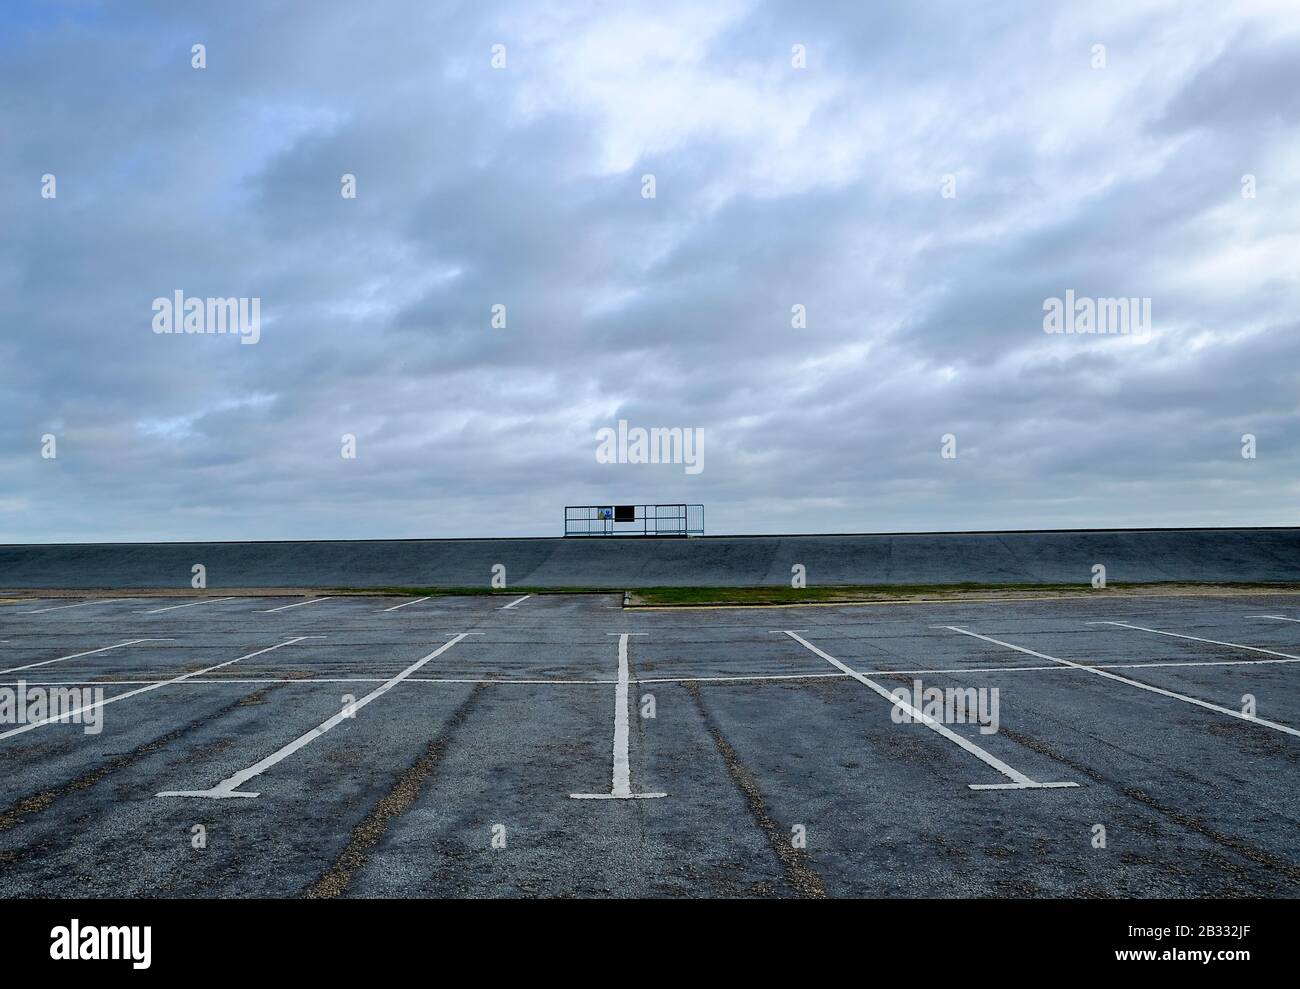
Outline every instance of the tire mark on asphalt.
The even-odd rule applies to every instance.
[[[130,752],[104,763],[64,784],[44,790],[21,799],[0,813],[0,834],[22,823],[30,816],[47,810],[58,798],[89,788],[110,774],[129,767],[146,757],[183,738],[195,730],[244,706],[262,703],[267,693],[276,688],[268,687],[242,697],[208,716],[185,725],[140,746]]]
[[[307,899],[326,899],[338,897],[348,889],[356,873],[368,863],[370,853],[387,832],[394,821],[409,810],[418,798],[471,711],[489,685],[479,682],[451,716],[415,763],[403,772],[388,793],[383,796],[353,830],[350,840],[333,864],[303,895]]]
[[[1003,726],[999,732],[1008,738],[1034,751],[1060,761],[1097,782],[1118,792],[1188,830],[1235,852],[1254,864],[1263,866],[1283,876],[1293,885],[1300,885],[1300,866],[1230,835],[1224,834],[1185,811],[1165,804],[1142,789],[1121,784],[1108,778],[1095,769],[1056,751],[1050,746],[1032,737]]]
[[[726,740],[704,705],[699,685],[695,683],[682,683],[682,687],[693,700],[732,778],[744,796],[751,811],[786,873],[788,881],[802,898],[823,898],[827,896],[822,879],[808,863],[806,850],[793,848],[787,837],[769,814],[756,778],[740,761],[734,749]]]

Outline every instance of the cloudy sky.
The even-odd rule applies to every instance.
[[[702,501],[711,533],[1296,524],[1300,499],[1300,7],[1282,2],[1106,2],[584,3],[9,3],[0,31],[0,541],[559,535],[564,504]],[[704,431],[704,466],[598,463],[597,430],[620,421]],[[258,297],[261,339],[153,332],[154,298]],[[1081,296],[1152,299],[1151,336],[1045,334],[1045,299]],[[342,457],[342,435],[356,436],[356,458]],[[1256,458],[1242,457],[1244,433],[1256,436]],[[356,198],[341,195],[344,174],[356,176]]]

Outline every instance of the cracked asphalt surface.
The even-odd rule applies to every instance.
[[[179,599],[8,601],[0,605],[0,691],[70,684],[105,690],[101,733],[54,722],[0,738],[0,896],[9,897],[797,897],[1294,897],[1300,894],[1300,736],[1300,681],[1300,596],[1123,598],[753,609],[624,610],[617,595],[539,595],[505,611],[502,597],[435,598],[387,612],[407,598],[338,597],[270,614],[267,610],[308,598],[241,598],[146,615]],[[985,735],[972,723],[947,728],[1036,782],[1076,782],[1077,788],[973,790],[968,785],[1008,782],[994,766],[926,725],[894,723],[889,701],[779,630],[788,630],[890,691],[920,678],[925,686],[999,688],[999,731]],[[628,633],[630,790],[666,792],[661,799],[573,800],[569,794],[610,792],[620,634]],[[159,791],[203,791],[301,742],[239,788],[257,798],[158,797]],[[340,721],[336,716],[463,631],[471,634]],[[1031,655],[942,627],[952,625],[1042,654]],[[1247,694],[1255,699],[1255,722],[1190,702],[1241,712]],[[1102,668],[1154,691],[1041,657]]]

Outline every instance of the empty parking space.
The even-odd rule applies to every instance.
[[[619,595],[519,595],[104,598],[9,603],[0,612],[0,760],[7,778],[0,813],[1,893],[55,895],[80,860],[99,861],[92,894],[347,896],[488,895],[1054,895],[1299,895],[1300,623],[1289,595],[657,611],[623,608]]]

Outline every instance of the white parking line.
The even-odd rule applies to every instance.
[[[854,670],[792,631],[784,632],[805,647],[893,704],[907,711],[914,721],[919,721],[965,750],[1013,781],[1008,784],[968,784],[969,788],[978,790],[1058,788],[1079,786],[1073,782],[1054,782],[1040,783],[1014,769],[979,746],[952,731],[945,725],[890,692],[880,685]]]
[[[91,704],[41,720],[32,722],[0,734],[0,741],[54,722],[69,720],[85,712],[100,709],[110,704],[172,684],[178,683],[224,667],[245,659],[251,658],[297,642],[307,638],[318,638],[324,636],[302,636],[213,666],[109,697]]]
[[[382,609],[382,612],[389,612],[398,610],[407,606],[420,603],[429,600],[432,596],[425,596],[388,608]]]
[[[1264,648],[1205,638],[1189,635],[1164,631],[1117,621],[1107,621],[1103,622],[1090,622],[1086,624],[1107,624],[1166,636],[1235,648],[1295,660],[1300,658],[1294,655]]]
[[[112,603],[130,600],[133,599],[95,599],[97,600],[87,601],[69,605],[63,605],[21,612],[19,614],[40,614],[55,611],[81,607],[97,604]]]
[[[1293,618],[1275,615],[1247,615],[1246,618],[1260,618],[1278,620],[1286,622],[1300,623],[1300,619]]]
[[[935,669],[861,669],[862,676],[959,676],[966,673],[1069,673],[1077,666],[1086,669],[1162,669],[1192,667],[1262,667],[1266,665],[1300,663],[1300,659],[1215,659],[1211,660],[1170,660],[1153,663],[1104,663],[1054,664],[1047,667],[950,667]],[[842,680],[853,677],[853,673],[738,673],[731,676],[699,677],[629,677],[628,684],[745,684],[757,682],[804,680]],[[620,682],[611,677],[565,678],[515,677],[406,677],[407,684],[498,684],[502,686],[606,686]],[[381,684],[386,677],[213,677],[211,681],[197,676],[186,683],[218,686],[228,684]],[[17,686],[21,681],[28,686],[136,686],[142,684],[169,684],[170,680],[24,680],[9,682],[0,680],[0,686]],[[131,642],[171,642],[175,639],[131,639]],[[26,666],[0,670],[0,674],[16,672]],[[948,629],[948,624],[934,627]],[[60,660],[45,660],[46,664]]]
[[[472,633],[458,633],[446,643],[414,663],[360,699],[352,703],[317,727],[253,765],[220,782],[208,790],[186,791],[164,791],[157,793],[157,797],[194,797],[215,799],[236,798],[257,798],[261,793],[239,791],[238,787],[269,769],[327,732],[343,720],[352,717],[364,707]]]
[[[323,601],[333,599],[328,596],[296,603],[262,611],[259,613],[275,613]]]
[[[632,681],[639,684],[668,683],[723,682],[756,682],[828,679],[846,678],[849,674],[841,673],[803,673],[799,674],[766,674],[711,676],[677,677],[638,678]]]
[[[629,734],[628,713],[629,691],[628,643],[629,634],[644,635],[648,633],[608,633],[618,635],[618,668],[619,672],[615,696],[612,784],[610,793],[569,793],[572,799],[650,799],[666,797],[667,793],[657,792],[632,793],[629,753]]]
[[[183,608],[187,608],[207,604],[240,599],[235,597],[222,597],[205,599],[189,603],[171,606],[140,612],[142,614],[155,614]]]
[[[230,677],[188,679],[187,685],[208,685],[221,686],[235,684],[313,685],[318,684],[379,684],[387,681],[385,677],[317,677],[313,678],[261,677],[240,678]],[[607,686],[618,682],[613,679],[507,679],[490,677],[484,678],[436,678],[408,677],[403,683],[479,685],[562,685]],[[151,679],[116,680],[18,681],[12,682],[0,681],[0,687],[13,686],[23,683],[29,686],[131,686],[156,683],[168,683],[173,681]]]
[[[512,609],[519,604],[533,596],[531,593],[523,596],[500,608],[497,610],[507,610]]]
[[[7,669],[0,671],[0,675],[40,667],[95,654],[147,641],[175,641],[170,639],[139,638],[141,639],[129,640],[110,646],[73,654],[44,661],[32,663]]]
[[[1150,692],[1230,716],[1243,721],[1300,737],[1299,730],[1255,716],[1247,715],[1237,710],[1216,705],[1199,699],[1121,676],[1100,668],[1062,659],[986,636],[955,626],[947,626],[953,631],[1029,655],[1078,669],[1086,670],[1100,676]]]
[[[723,676],[631,678],[629,684],[790,681],[851,678],[850,673],[830,673],[733,675]],[[615,685],[618,679],[604,678],[441,678],[412,676],[403,682],[432,684],[543,685]],[[1056,664],[1044,666],[969,667],[907,670],[859,670],[864,676],[906,675],[913,676],[982,673],[1000,674],[1041,672],[1070,673],[1074,667]],[[349,683],[383,683],[384,677],[198,678],[186,682],[191,685],[263,684],[303,685]],[[1300,659],[1253,659],[1244,660],[1077,664],[1088,669],[1138,669],[1267,665],[1297,663]],[[166,680],[130,680],[0,681],[0,686],[18,686],[19,681],[31,686],[74,686],[135,685],[170,682]]]

